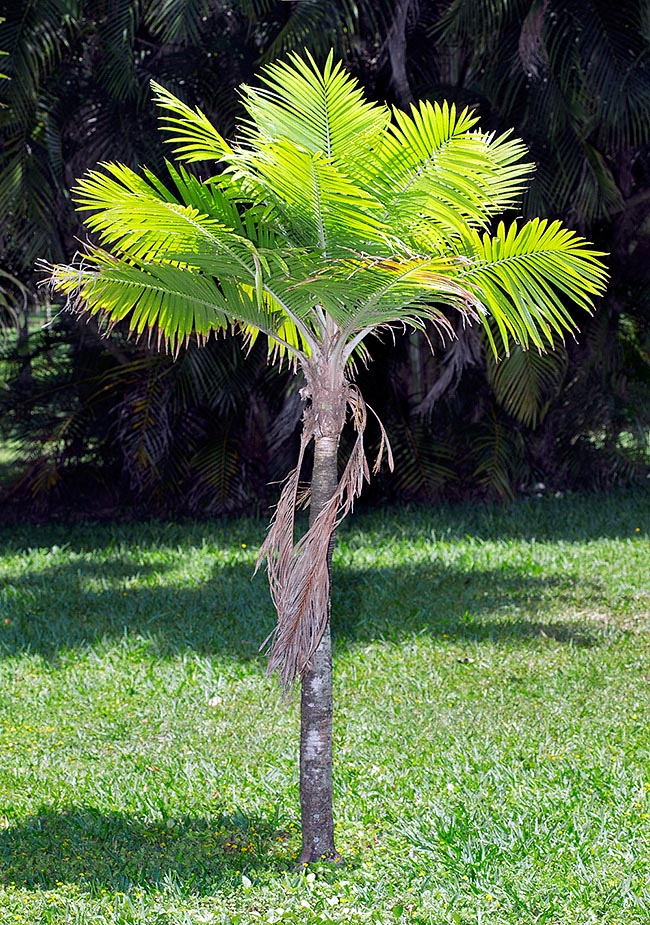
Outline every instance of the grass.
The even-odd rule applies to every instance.
[[[258,647],[274,623],[263,575],[250,580],[265,524],[244,520],[227,523],[23,527],[0,533],[0,922],[29,925],[199,925],[203,923],[420,923],[465,925],[647,925],[650,915],[650,491],[537,499],[507,508],[464,507],[355,515],[342,529],[335,556],[336,814],[341,867],[294,870],[299,844],[296,759],[298,704],[283,705],[275,682],[267,680]]]

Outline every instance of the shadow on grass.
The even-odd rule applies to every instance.
[[[31,571],[6,589],[0,624],[0,655],[8,656],[28,652],[54,659],[63,651],[104,642],[111,646],[121,639],[130,645],[133,637],[142,637],[154,655],[167,659],[189,650],[207,654],[220,653],[242,660],[260,659],[259,646],[274,626],[274,614],[264,575],[252,582],[253,566],[249,563],[215,566],[208,580],[160,582],[150,587],[146,586],[147,569],[134,568],[126,562],[92,564],[88,561],[69,565],[60,562],[50,568]],[[144,579],[145,587],[136,583]]]
[[[434,536],[452,541],[470,536],[485,540],[521,539],[525,540],[579,542],[603,539],[622,539],[635,537],[639,528],[646,534],[650,528],[647,511],[650,507],[650,483],[630,488],[615,489],[606,494],[583,492],[556,497],[552,496],[521,498],[511,504],[491,504],[474,501],[456,504],[438,503],[431,505],[386,506],[364,509],[364,498],[355,508],[355,514],[342,524],[341,533],[364,531],[379,539],[409,539],[420,536]],[[136,544],[174,550],[180,545],[223,544],[227,546],[244,542],[251,546],[262,542],[271,511],[261,518],[236,517],[220,520],[175,522],[155,520],[111,523],[56,523],[3,525],[0,517],[0,555],[9,555],[22,549],[64,546],[76,552],[91,552],[101,548],[108,552]]]
[[[261,543],[266,525],[260,520],[243,519],[209,523],[170,523],[21,526],[0,532],[0,555],[20,555],[20,549],[41,549],[40,569],[0,588],[0,656],[31,652],[55,660],[62,650],[141,635],[157,657],[168,658],[188,650],[209,654],[221,653],[242,661],[262,660],[258,647],[273,629],[275,619],[264,574],[252,581],[253,557],[247,554]],[[367,569],[336,563],[333,585],[333,628],[338,649],[382,638],[397,639],[417,633],[524,643],[536,637],[577,645],[596,645],[603,639],[603,628],[587,621],[545,620],[543,614],[565,603],[568,613],[579,609],[570,575],[525,574],[521,568],[461,569],[434,561]],[[642,517],[650,491],[640,490],[599,497],[590,495],[526,500],[506,508],[474,505],[405,511],[375,511],[350,518],[341,529],[343,544],[384,544],[423,537],[448,543],[468,538],[587,542],[604,537],[637,537],[648,528]],[[187,566],[182,577],[166,574],[179,566],[179,551],[199,547],[214,558],[211,573],[193,577]],[[602,588],[582,578],[580,587],[596,602],[602,595]],[[159,552],[154,565],[148,557],[152,548]],[[65,558],[62,548],[79,555]]]
[[[106,814],[88,807],[71,807],[59,812],[46,810],[0,832],[0,882],[35,890],[51,889],[62,883],[85,884],[95,889],[124,892],[135,886],[151,887],[173,884],[185,892],[208,894],[221,885],[234,889],[241,887],[241,872],[269,870],[283,872],[296,864],[297,838],[281,828],[275,815],[215,814],[201,818],[171,818],[147,825],[119,813]]]
[[[55,660],[62,651],[103,642],[112,645],[121,638],[131,645],[133,637],[142,638],[154,656],[168,659],[189,650],[205,654],[219,653],[243,661],[258,660],[264,670],[259,648],[274,626],[274,614],[263,574],[251,582],[252,566],[249,562],[214,566],[211,577],[193,587],[162,584],[146,587],[116,584],[98,591],[87,587],[111,575],[118,579],[129,570],[120,560],[112,564],[61,564],[24,576],[7,594],[0,623],[0,654],[15,655],[28,651]],[[415,634],[520,643],[538,637],[581,646],[597,645],[602,638],[602,628],[581,622],[539,620],[540,613],[564,600],[575,609],[575,594],[570,577],[522,575],[521,569],[504,567],[467,572],[434,563],[404,567],[360,569],[342,565],[335,569],[333,588],[333,630],[337,649],[381,639],[397,640]]]
[[[580,620],[547,620],[538,618],[562,601],[567,601],[567,609],[575,609],[575,595],[572,578],[555,575],[551,577],[524,575],[520,569],[510,567],[465,571],[433,564],[414,567],[376,570],[344,569],[333,586],[333,625],[335,645],[338,650],[378,639],[398,642],[405,637],[421,634],[477,642],[489,640],[499,643],[518,644],[538,638],[584,647],[599,645],[603,639],[603,627]],[[582,590],[590,583],[582,579]]]

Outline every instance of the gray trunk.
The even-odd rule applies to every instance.
[[[313,658],[311,667],[304,675],[301,686],[300,800],[301,804],[302,842],[301,864],[308,864],[320,859],[338,857],[334,843],[332,776],[332,721],[333,705],[332,682],[332,660],[330,622],[328,611],[327,627]],[[314,459],[311,488],[310,526],[336,489],[338,438],[331,436],[317,436],[315,440]],[[328,553],[330,575],[333,542]]]
[[[399,105],[405,108],[413,98],[407,74],[406,62],[407,58],[407,22],[412,9],[416,5],[414,0],[398,0],[395,5],[393,21],[389,30],[387,38],[388,51],[392,73],[391,82]]]

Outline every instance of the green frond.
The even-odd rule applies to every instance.
[[[368,250],[378,243],[384,246],[388,230],[379,217],[382,210],[382,204],[339,171],[335,165],[320,152],[309,152],[284,138],[274,144],[265,145],[259,154],[250,156],[249,164],[255,181],[273,204],[289,238],[295,246],[318,249],[330,256],[336,256],[342,250],[365,246]]]
[[[0,57],[7,56],[8,54],[7,50],[0,49]],[[0,80],[3,80],[8,79],[8,75],[5,74],[0,72]],[[5,22],[5,18],[4,17],[0,17],[0,26]]]
[[[384,134],[381,146],[377,146],[367,158],[361,158],[359,181],[382,199],[386,206],[385,219],[399,228],[409,228],[415,216],[438,225],[448,234],[461,233],[468,224],[483,227],[490,216],[513,206],[520,197],[532,165],[521,161],[527,150],[523,143],[506,135],[495,137],[473,130],[478,118],[467,109],[458,113],[454,105],[422,102],[411,107],[411,115],[395,110],[395,121]]]
[[[203,446],[189,461],[194,482],[189,498],[190,509],[204,514],[220,514],[238,509],[247,501],[246,482],[242,469],[241,455],[231,427],[227,427],[212,436],[207,444]]]
[[[233,150],[199,108],[193,109],[181,101],[157,82],[152,81],[151,86],[154,92],[154,101],[164,114],[160,117],[162,131],[168,135],[166,141],[174,146],[173,150],[176,157],[190,163],[200,161],[222,161],[233,156]]]
[[[267,234],[259,234],[256,242],[261,246],[273,246],[272,228],[263,225],[260,210],[247,209],[244,216],[238,207],[239,191],[232,182],[223,182],[223,175],[218,175],[209,182],[203,182],[193,174],[189,173],[181,163],[178,167],[168,161],[166,165],[179,199],[185,205],[196,209],[222,225],[235,231],[239,234],[254,239],[256,230]],[[145,175],[152,184],[157,180],[150,171],[145,171]]]
[[[12,4],[11,14],[0,26],[0,43],[4,51],[8,52],[7,69],[10,80],[6,86],[6,93],[10,95],[9,105],[23,126],[30,124],[32,111],[41,89],[49,75],[53,73],[78,30],[80,10],[80,0],[42,0],[37,4]]]
[[[96,80],[108,93],[113,98],[123,104],[129,100],[137,101],[142,98],[143,87],[139,79],[134,46],[140,20],[141,5],[126,1],[111,4],[110,14],[102,17],[97,23],[98,43],[101,48],[101,55],[96,74]]]
[[[182,342],[193,336],[205,338],[213,331],[230,327],[233,319],[226,312],[225,298],[213,280],[172,265],[135,265],[96,251],[86,259],[85,265],[78,267],[55,266],[51,268],[52,286],[67,297],[71,308],[104,318],[112,325],[128,318],[130,333],[169,344],[174,353]]]
[[[265,333],[267,337],[269,358],[288,358],[292,364],[297,356],[308,358],[312,355],[311,341],[306,339],[301,333],[305,329],[299,326],[287,316],[284,305],[280,304],[269,292],[263,292],[262,301],[269,316],[276,319],[275,326],[264,331],[259,325],[242,324],[241,328],[248,348],[253,346],[261,333]],[[244,287],[252,299],[256,296],[254,287]]]
[[[142,177],[124,165],[104,164],[102,172],[90,171],[74,190],[75,200],[80,210],[92,212],[85,222],[99,237],[102,245],[136,261],[160,261],[198,268],[202,266],[201,257],[208,258],[213,275],[256,279],[258,272],[254,246],[248,237],[236,233],[217,219],[201,211],[191,200],[196,188],[186,175],[177,175],[189,202],[181,204],[155,176],[148,172]],[[232,205],[216,187],[205,191],[196,201],[227,218],[234,217]],[[240,219],[236,217],[241,230],[246,231]]]
[[[7,129],[3,144],[0,148],[0,226],[5,248],[15,255],[22,265],[30,267],[39,255],[52,249],[52,240],[56,240],[58,216],[53,212],[53,201],[56,191],[53,187],[52,166],[48,162],[48,151],[39,141],[26,139],[19,125],[1,126]]]
[[[192,337],[204,340],[213,332],[238,326],[246,332],[254,329],[269,336],[274,343],[291,351],[296,343],[301,343],[305,354],[311,341],[307,327],[299,321],[300,314],[308,316],[311,302],[306,307],[287,283],[277,285],[278,296],[269,291],[265,281],[261,299],[255,283],[244,283],[240,278],[242,270],[219,273],[223,269],[217,256],[180,255],[191,259],[195,265],[191,270],[185,260],[158,263],[117,258],[98,249],[88,253],[80,266],[57,266],[48,268],[53,288],[67,296],[69,307],[97,316],[111,326],[122,321],[128,322],[130,333],[167,346],[174,353]],[[295,318],[291,310],[297,301]]]
[[[501,31],[506,20],[519,5],[516,0],[466,0],[453,0],[447,6],[438,23],[436,31],[445,36],[449,41],[468,40],[476,43],[481,51],[488,46],[492,37]]]
[[[534,219],[520,226],[515,222],[508,229],[500,222],[495,236],[482,235],[469,229],[461,250],[469,265],[459,273],[458,282],[472,291],[495,321],[506,353],[511,338],[525,347],[531,343],[540,348],[553,345],[554,332],[562,336],[565,331],[575,330],[576,325],[566,305],[565,298],[586,311],[591,311],[594,298],[604,291],[608,275],[600,258],[605,255],[594,250],[579,236],[556,222]],[[500,353],[487,325],[486,331],[495,353]]]
[[[0,268],[0,344],[10,330],[17,331],[19,326],[21,315],[23,315],[29,302],[29,292],[19,279]]]
[[[358,152],[370,138],[375,138],[385,130],[390,120],[390,113],[387,107],[366,101],[357,81],[344,71],[340,62],[334,63],[331,52],[323,68],[319,69],[311,55],[307,52],[304,60],[296,54],[289,54],[289,61],[267,65],[261,76],[263,86],[259,88],[243,87],[244,104],[251,120],[245,128],[246,138],[257,147],[284,139],[315,154],[319,153],[341,167],[356,159]]]
[[[144,5],[144,19],[153,34],[160,38],[162,43],[173,43],[177,42],[184,45],[200,45],[201,37],[201,28],[205,18],[209,14],[211,5],[209,0],[149,0]]]
[[[491,314],[507,354],[510,341],[542,347],[576,326],[567,303],[589,310],[607,280],[600,254],[557,222],[535,221],[485,233],[489,217],[516,202],[531,166],[523,161],[525,145],[506,134],[499,136],[478,132],[474,114],[445,104],[420,103],[403,114],[366,101],[358,85],[330,55],[321,71],[310,54],[266,67],[260,89],[243,88],[248,117],[241,146],[229,146],[200,111],[191,109],[159,85],[153,85],[164,124],[183,160],[221,160],[224,170],[203,183],[181,166],[169,165],[170,186],[147,170],[140,174],[113,162],[87,174],[74,191],[78,208],[89,213],[86,223],[105,250],[91,247],[81,267],[54,267],[53,284],[75,305],[83,303],[112,322],[128,319],[131,331],[141,335],[155,332],[176,351],[181,341],[235,324],[253,341],[258,331],[268,335],[271,352],[288,353],[295,362],[328,349],[344,364],[374,328],[399,323],[420,327],[429,322],[453,333],[443,309],[450,306],[467,318]],[[490,326],[485,331],[498,352]]]
[[[533,215],[543,212],[558,211],[571,216],[575,221],[591,223],[608,215],[610,210],[620,208],[621,194],[603,155],[577,135],[576,126],[568,126],[553,138],[553,149],[536,174],[535,183],[526,197],[525,213]]]
[[[139,258],[152,257],[172,251],[185,251],[200,250],[202,241],[213,243],[220,232],[231,231],[201,212],[196,207],[178,203],[159,181],[150,182],[127,167],[119,164],[103,164],[104,172],[90,171],[72,192],[79,210],[92,213],[86,219],[87,226],[98,235],[103,245],[116,248],[123,253]]]
[[[155,365],[147,371],[149,375],[141,375],[127,392],[118,410],[118,421],[116,437],[124,456],[126,471],[131,487],[138,496],[150,493],[162,480],[161,467],[172,441],[172,427],[169,410],[169,388]]]
[[[642,4],[634,5],[624,16],[615,6],[595,0],[567,0],[567,6],[575,22],[578,41],[574,43],[575,67],[571,73],[579,77],[579,85],[570,87],[588,115],[598,144],[608,147],[625,148],[646,143],[650,135],[650,107],[648,99],[648,68],[650,64],[650,49],[642,36]],[[560,42],[560,29],[556,27],[556,44]],[[568,75],[559,72],[560,80]]]
[[[419,258],[349,259],[341,262],[336,274],[330,269],[304,283],[317,301],[322,303],[342,330],[342,338],[344,342],[367,330],[397,323],[420,327],[429,322],[441,327],[451,334],[451,327],[442,309],[442,305],[450,305],[469,317],[477,317],[472,295],[454,280],[455,266],[453,258],[442,256],[431,259]]]
[[[489,417],[469,433],[471,452],[475,466],[473,474],[479,484],[489,491],[495,493],[502,499],[512,500],[515,495],[518,481],[523,469],[523,445],[520,433],[514,428],[503,421],[493,410]]]
[[[422,421],[411,421],[401,418],[391,425],[391,439],[395,446],[395,467],[390,477],[390,484],[404,499],[416,499],[429,498],[457,476],[454,471],[454,455],[452,449],[436,435]]]
[[[179,395],[179,408],[181,412],[189,406],[209,408],[218,417],[236,412],[239,407],[248,400],[252,385],[249,365],[238,338],[218,338],[201,348],[195,347],[184,351],[177,367],[178,372],[176,383]]]
[[[356,43],[362,16],[370,28],[376,32],[378,27],[376,3],[368,2],[359,3],[354,0],[337,0],[336,4],[329,0],[308,0],[308,2],[292,3],[287,18],[271,43],[265,48],[262,60],[266,62],[297,49],[308,47],[316,57],[325,57],[333,47],[339,55],[349,51]],[[253,8],[274,5],[258,1],[252,3]],[[251,5],[251,0],[239,0],[245,9]],[[252,9],[248,15],[252,14],[268,11]]]
[[[436,34],[445,43],[453,43],[464,58],[464,66],[491,107],[505,124],[517,122],[525,131],[540,164],[537,182],[528,199],[526,214],[535,214],[540,210],[563,215],[584,225],[607,217],[617,210],[616,165],[629,162],[630,150],[645,145],[650,137],[650,110],[648,88],[649,45],[647,3],[635,0],[627,5],[624,13],[606,0],[554,0],[553,5],[532,0],[453,0],[438,19]]]
[[[623,196],[605,156],[590,144],[582,140],[571,127],[561,135],[556,136],[551,154],[538,171],[535,186],[527,198],[526,209],[530,214],[537,214],[541,211],[560,211],[583,225],[605,219],[623,208]]]

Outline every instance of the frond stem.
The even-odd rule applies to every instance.
[[[263,284],[264,291],[268,293],[286,314],[290,321],[293,323],[303,339],[313,353],[318,352],[318,343],[307,326],[289,309],[285,303],[272,289],[267,283]],[[290,349],[298,358],[302,355],[295,347]]]

